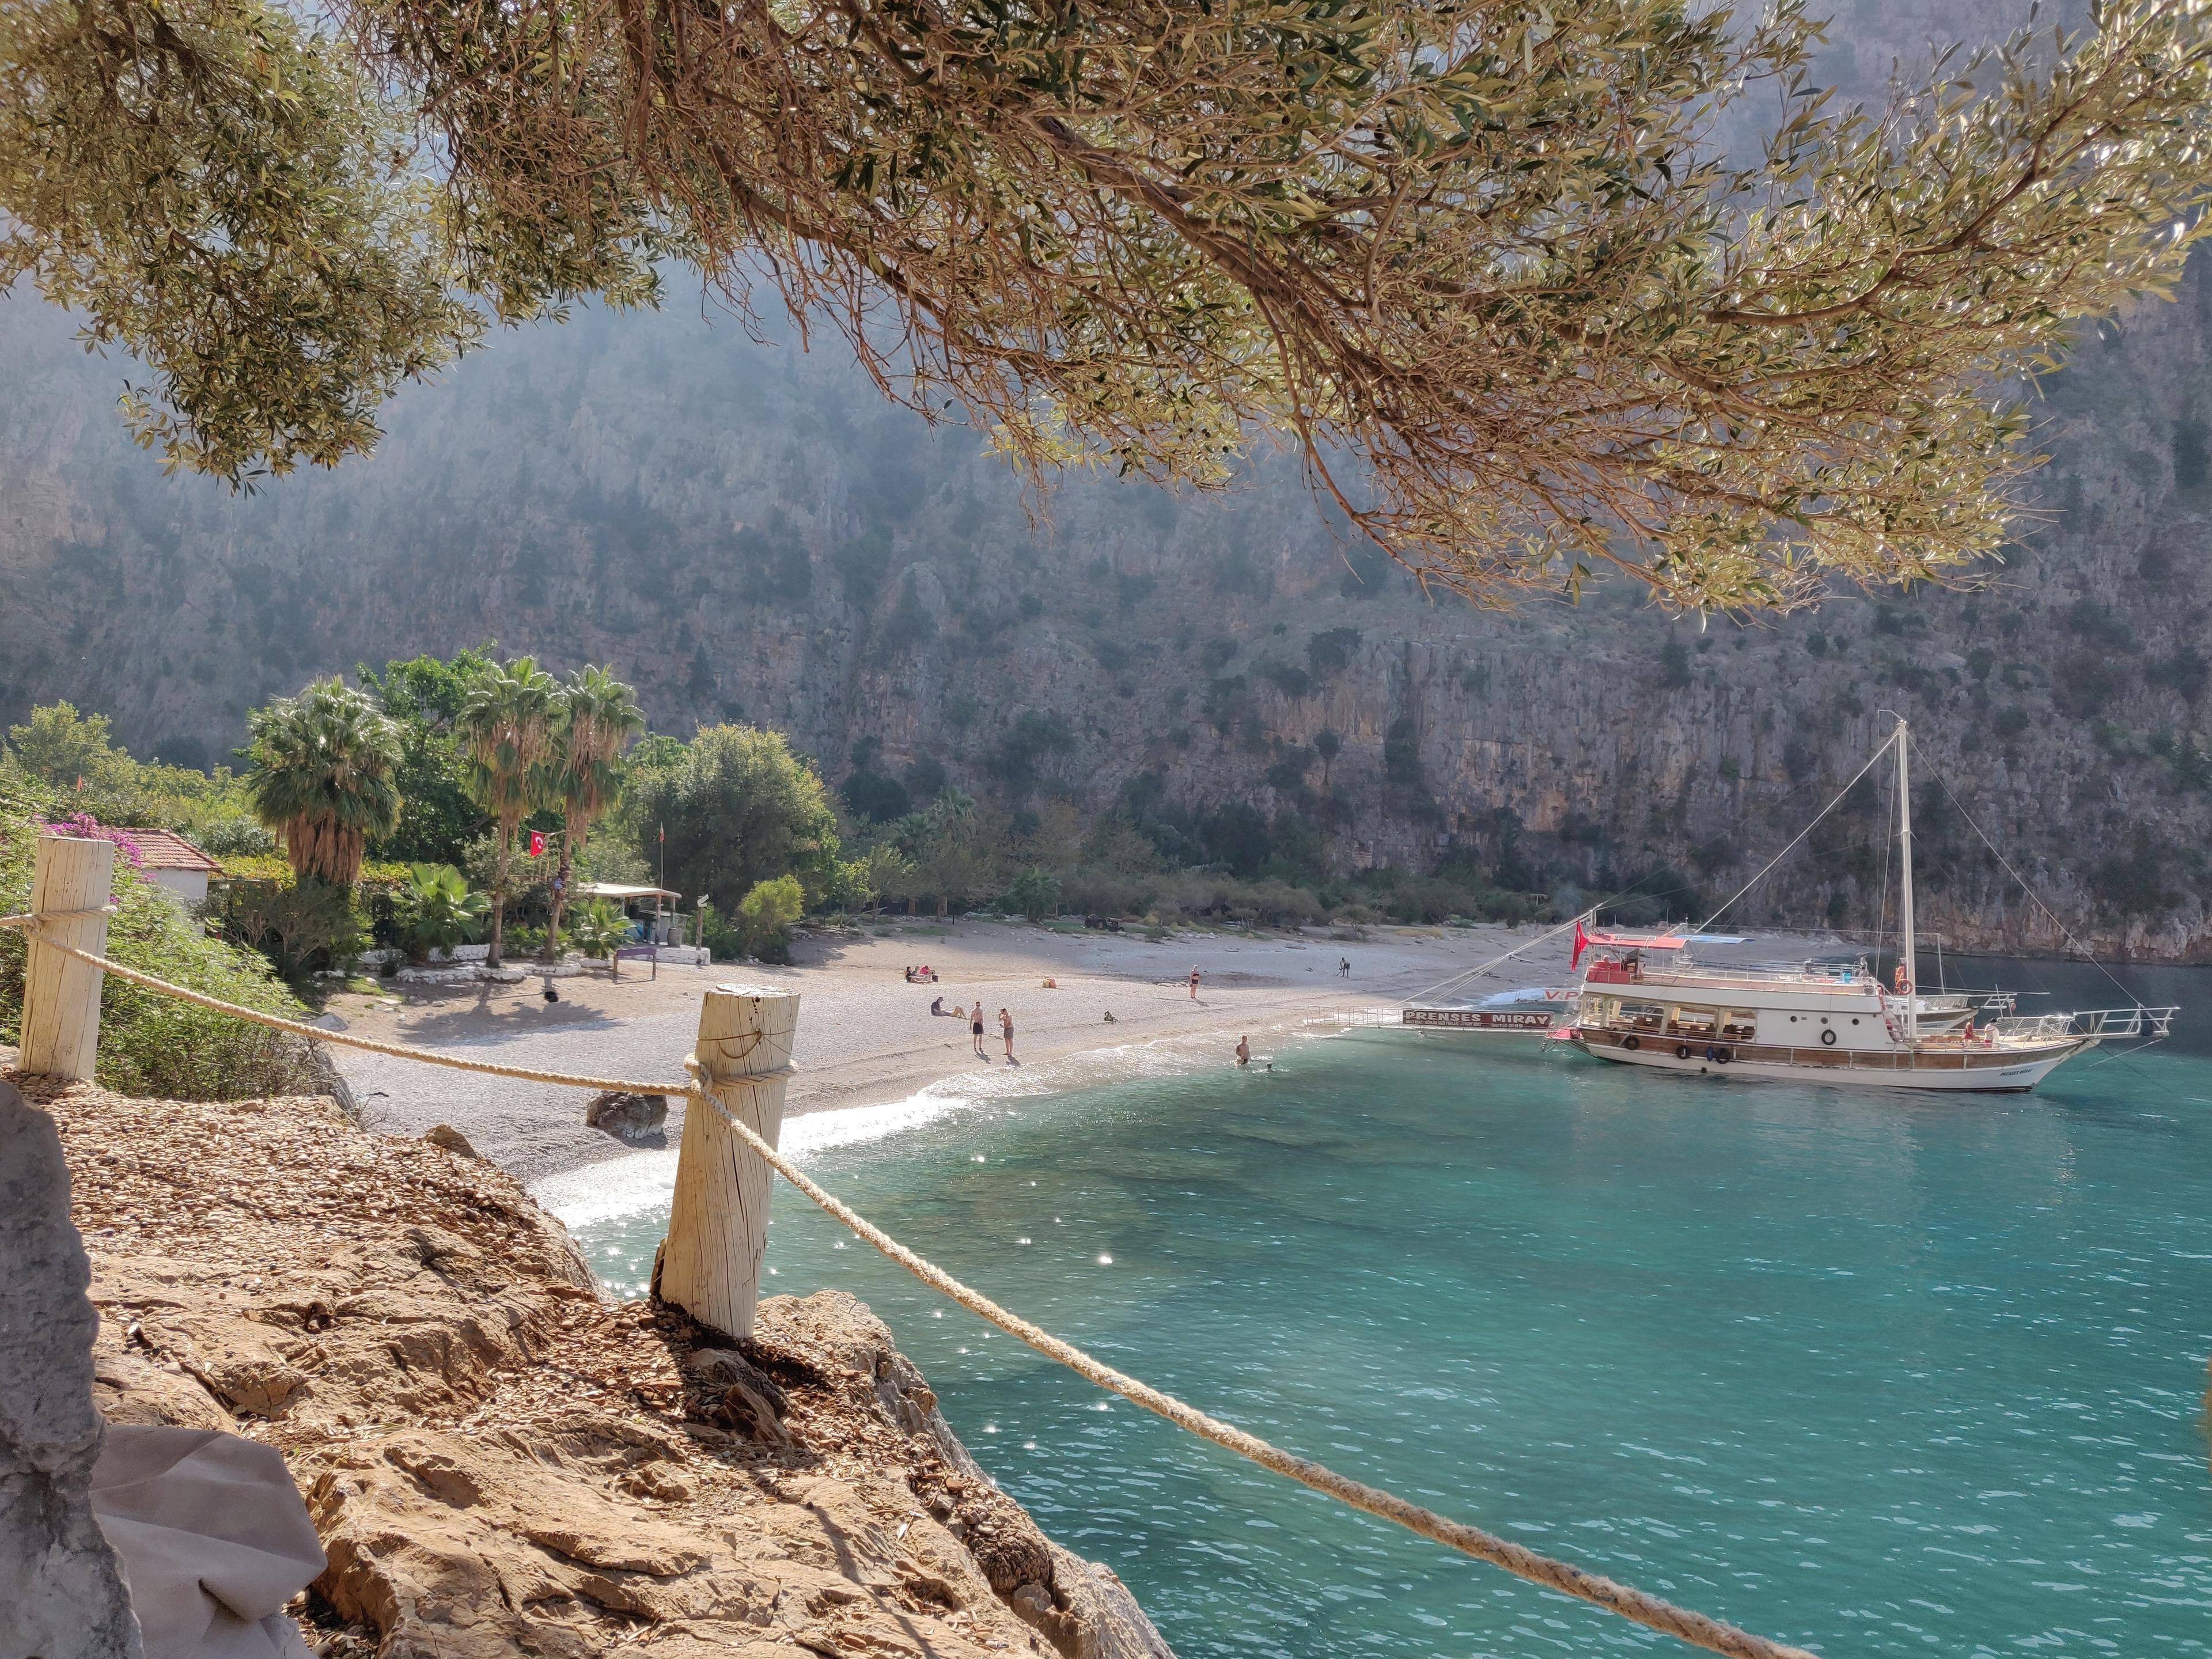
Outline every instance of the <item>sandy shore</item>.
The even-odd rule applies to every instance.
[[[765,983],[797,990],[803,998],[788,1113],[896,1102],[948,1079],[1006,1072],[995,1015],[1005,1006],[1017,1020],[1017,1064],[1065,1074],[1075,1056],[1148,1043],[1169,1043],[1190,1063],[1227,1062],[1240,1034],[1263,1053],[1284,1034],[1391,1018],[1402,999],[1535,938],[1540,928],[1376,928],[1354,942],[1306,934],[1183,933],[1156,945],[1133,935],[1060,932],[1017,924],[893,924],[883,935],[848,933],[801,940],[793,966],[661,967],[655,981],[631,963],[618,984],[596,975],[561,981],[561,1002],[545,1004],[535,979],[515,987],[410,988],[392,996],[333,999],[331,1023],[359,1034],[488,1059],[602,1075],[680,1082],[702,990],[719,983]],[[580,1091],[454,1072],[334,1047],[369,1127],[416,1135],[441,1121],[459,1129],[482,1153],[528,1182],[648,1146],[586,1127]],[[1561,981],[1568,944],[1563,936],[1536,945],[1485,981],[1486,988]],[[977,1060],[965,1024],[927,1012],[936,996],[947,1006],[984,1003],[988,1059]],[[902,967],[928,962],[939,973],[935,987],[908,986]],[[662,1139],[673,1146],[682,1121],[677,1099]],[[1203,976],[1194,1001],[1186,982],[1194,964]]]

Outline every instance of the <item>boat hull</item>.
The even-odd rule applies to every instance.
[[[1658,1038],[1641,1038],[1632,1048],[1622,1034],[1601,1030],[1577,1031],[1573,1040],[1595,1057],[1612,1063],[1727,1079],[1823,1084],[1836,1086],[1952,1092],[2026,1092],[2033,1090],[2058,1066],[2094,1043],[2081,1040],[2014,1049],[1987,1049],[1971,1045],[1911,1054],[1844,1048],[1786,1048],[1754,1044],[1690,1045]]]

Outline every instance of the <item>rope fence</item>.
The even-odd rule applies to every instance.
[[[684,1096],[690,1102],[703,1101],[749,1150],[813,1203],[885,1256],[961,1306],[1079,1376],[1263,1468],[1473,1559],[1729,1659],[1816,1659],[1808,1650],[1762,1637],[1551,1557],[1297,1455],[1117,1370],[1002,1307],[893,1238],[815,1182],[763,1138],[723,1106],[696,1054],[683,1061],[688,1078],[679,1084],[598,1078],[479,1060],[337,1032],[224,1001],[43,936],[40,922],[61,919],[64,913],[0,917],[0,926],[22,928],[43,946],[149,990],[313,1041],[494,1076],[605,1091]]]

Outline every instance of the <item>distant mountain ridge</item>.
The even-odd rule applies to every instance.
[[[245,709],[321,672],[493,639],[561,665],[608,661],[635,683],[661,730],[738,715],[784,728],[840,778],[856,740],[877,739],[885,774],[932,760],[970,789],[1096,813],[1127,796],[1201,806],[1239,800],[1324,827],[1337,867],[1473,860],[1519,884],[1597,891],[1639,873],[1723,895],[1784,842],[1887,731],[1886,708],[1912,718],[1930,770],[1923,823],[1923,925],[1954,938],[2050,948],[2057,935],[2008,885],[1932,782],[1938,774],[2076,930],[2104,948],[2170,957],[2212,953],[2208,681],[2207,512],[2212,512],[2212,291],[2200,263],[2175,306],[2152,305],[2088,341],[2046,388],[2045,522],[2016,548],[1993,593],[1870,601],[1853,595],[1780,625],[1669,623],[1620,586],[1503,617],[1419,597],[1395,568],[1334,536],[1287,464],[1267,460],[1243,493],[1200,501],[1099,478],[1069,481],[1033,528],[1015,482],[970,434],[885,406],[840,349],[759,345],[680,301],[659,316],[578,319],[501,337],[437,386],[402,393],[379,453],[331,475],[270,481],[252,497],[161,472],[129,444],[112,404],[127,365],[84,356],[66,319],[20,291],[1,307],[0,722],[59,696],[109,712],[133,746],[204,763],[242,739]],[[1839,817],[1749,901],[1745,918],[1870,923],[1880,853],[1870,802]],[[1856,82],[1920,55],[1938,13],[1861,5],[1837,23]]]

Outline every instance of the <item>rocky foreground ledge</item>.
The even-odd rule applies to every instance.
[[[330,1565],[290,1610],[329,1659],[493,1659],[493,1656],[820,1656],[872,1659],[1026,1653],[1081,1659],[1173,1659],[1118,1579],[1054,1544],[975,1464],[947,1425],[923,1379],[866,1307],[840,1291],[765,1302],[754,1340],[732,1344],[665,1308],[605,1301],[565,1232],[502,1171],[450,1145],[367,1134],[321,1098],[213,1104],[150,1102],[10,1078],[58,1123],[101,1322],[94,1356],[95,1397],[107,1420],[225,1429],[279,1448],[307,1501]]]

